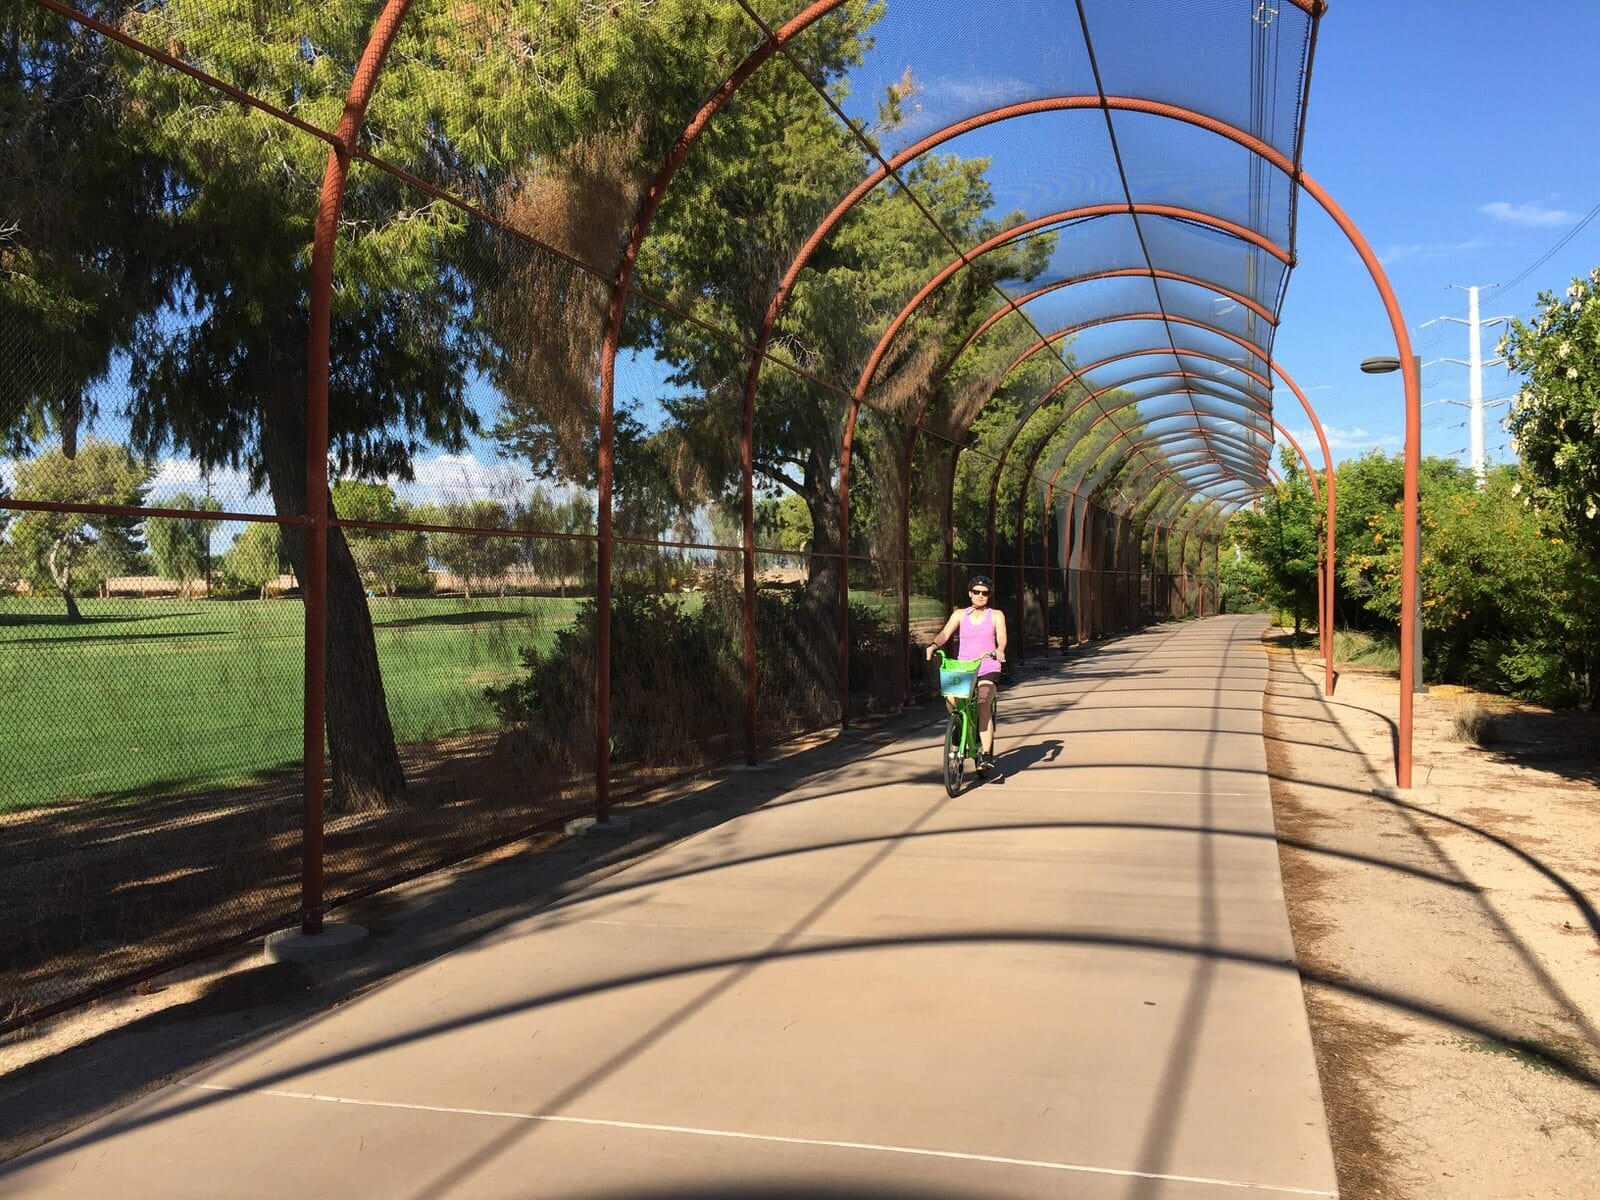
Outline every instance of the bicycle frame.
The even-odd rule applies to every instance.
[[[943,771],[946,790],[951,797],[955,797],[961,789],[967,758],[978,760],[981,753],[981,740],[979,726],[979,703],[977,697],[978,677],[974,674],[971,688],[966,696],[946,696],[949,708],[943,754]],[[991,721],[997,718],[998,695],[991,699]],[[940,650],[935,650],[942,669],[945,662],[970,660],[951,660]]]

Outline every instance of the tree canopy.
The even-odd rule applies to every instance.
[[[1320,528],[1319,509],[1315,502],[1309,480],[1297,456],[1289,446],[1281,446],[1279,456],[1284,481],[1264,496],[1258,510],[1241,510],[1230,522],[1230,527],[1252,558],[1264,568],[1261,580],[1267,601],[1292,615],[1296,635],[1316,615]]]
[[[1539,295],[1540,312],[1531,325],[1515,319],[1499,347],[1510,369],[1525,376],[1523,387],[1514,401],[1507,424],[1515,440],[1517,452],[1546,504],[1562,517],[1571,535],[1600,556],[1600,270],[1599,266],[1586,277],[1575,278],[1562,297],[1547,291]]]
[[[24,510],[16,516],[9,533],[24,574],[36,588],[56,590],[62,597],[70,620],[82,620],[75,595],[130,567],[143,546],[138,537],[138,518],[107,514]],[[92,437],[79,446],[77,455],[69,460],[60,448],[16,466],[16,495],[18,499],[88,506],[137,507],[144,503],[151,474],[149,463],[135,458],[126,447]]]
[[[207,576],[210,564],[210,540],[217,523],[200,517],[152,518],[145,522],[145,534],[152,564],[162,578],[179,583],[187,594],[195,582]],[[210,495],[197,497],[180,491],[163,500],[164,507],[202,512],[221,512],[221,505]]]

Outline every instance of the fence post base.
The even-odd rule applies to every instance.
[[[353,957],[361,951],[369,933],[364,927],[352,924],[325,923],[319,933],[307,934],[297,927],[268,935],[264,944],[264,956],[268,962],[288,962],[304,964],[313,964],[337,961]]]

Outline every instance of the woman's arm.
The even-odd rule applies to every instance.
[[[1006,660],[1005,654],[1008,638],[1006,620],[1003,612],[996,609],[993,614],[997,652],[997,660],[1003,664]]]
[[[925,657],[930,661],[935,649],[943,647],[958,628],[963,610],[957,609],[952,614],[941,631],[927,649]]]

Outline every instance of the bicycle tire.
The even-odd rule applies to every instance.
[[[965,769],[965,739],[964,716],[959,710],[950,714],[944,746],[943,772],[945,789],[950,797],[954,798],[960,793]]]

